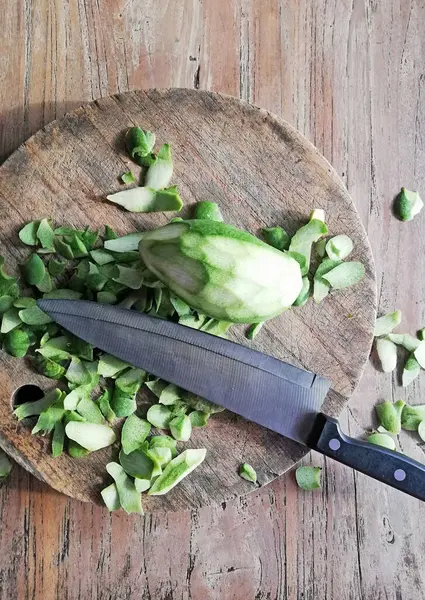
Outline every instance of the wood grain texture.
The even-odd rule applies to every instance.
[[[425,8],[422,0],[317,0],[233,0],[229,2],[195,1],[71,0],[67,3],[51,0],[5,0],[1,34],[0,77],[1,153],[4,158],[41,126],[79,104],[98,97],[142,87],[192,86],[238,95],[280,114],[311,139],[343,178],[367,228],[375,256],[381,312],[398,307],[404,311],[405,332],[424,325],[423,284],[425,280],[423,218],[402,225],[391,217],[391,201],[401,185],[425,189],[424,110]],[[110,517],[100,508],[76,502],[56,493],[16,466],[8,484],[0,487],[0,598],[110,599],[307,600],[421,600],[425,599],[423,504],[315,454],[304,461],[324,467],[324,488],[318,494],[306,494],[297,489],[290,473],[256,493],[214,509],[153,515],[142,521],[121,515]],[[424,375],[405,393],[393,376],[380,374],[370,363],[342,418],[343,426],[353,435],[360,435],[371,425],[373,404],[384,398],[407,397],[412,404],[422,402]],[[398,441],[404,451],[421,460],[424,454],[415,437],[404,433]],[[44,77],[46,60],[50,76]],[[45,47],[52,48],[47,59]]]
[[[337,416],[359,380],[370,350],[375,316],[375,291],[374,268],[369,244],[353,203],[335,172],[311,144],[285,122],[262,110],[231,97],[195,90],[173,89],[168,91],[131,92],[99,100],[50,124],[27,141],[0,168],[0,215],[2,219],[1,239],[6,264],[12,269],[29,251],[17,242],[16,235],[24,220],[34,220],[48,214],[57,225],[89,226],[100,230],[106,222],[119,234],[164,224],[170,219],[168,215],[143,215],[124,212],[105,200],[107,193],[120,189],[118,175],[132,167],[123,144],[123,134],[130,125],[139,124],[156,133],[158,141],[168,141],[173,149],[174,179],[187,205],[184,212],[189,216],[191,205],[199,199],[208,198],[218,202],[226,221],[256,234],[261,227],[282,223],[291,235],[316,206],[324,209],[330,232],[350,234],[356,246],[352,256],[365,264],[366,274],[360,284],[331,296],[318,306],[311,301],[301,309],[289,311],[266,323],[253,346],[280,359],[323,375],[332,381],[332,392],[327,396],[323,411]],[[252,490],[253,486],[239,477],[237,468],[246,460],[257,470],[260,485],[264,485],[288,469],[306,453],[306,448],[226,412],[211,419],[208,427],[195,430],[190,441],[192,447],[207,447],[207,457],[202,466],[169,495],[157,498],[146,497],[145,510],[183,510],[225,501]],[[105,466],[116,455],[116,448],[112,447],[77,460],[65,455],[55,460],[50,454],[50,439],[31,435],[31,426],[17,423],[11,412],[12,392],[23,382],[37,384],[46,391],[52,387],[52,381],[33,373],[27,363],[2,353],[0,357],[0,444],[21,464],[56,489],[84,501],[101,502],[100,491],[107,480]],[[245,344],[244,327],[234,327],[233,339]],[[231,453],[222,451],[228,444],[234,449]],[[149,401],[145,392],[139,400]]]

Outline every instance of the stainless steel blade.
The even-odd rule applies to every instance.
[[[39,307],[67,330],[98,348],[149,372],[154,375],[210,400],[246,418],[292,439],[305,444],[330,385],[328,380],[236,343],[174,323],[156,318],[131,310],[85,301],[57,300],[38,300]]]

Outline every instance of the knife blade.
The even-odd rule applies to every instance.
[[[199,395],[242,416],[320,452],[336,460],[420,499],[425,501],[425,466],[399,453],[348,437],[341,430],[338,421],[319,412],[331,382],[320,376],[288,364],[265,354],[216,336],[132,310],[87,301],[43,299],[37,302],[38,306],[61,326],[92,345],[152,374],[195,394]]]
[[[301,443],[306,444],[316,416],[331,384],[328,380],[228,340],[131,310],[86,301],[42,300],[37,304],[59,324],[72,333],[99,348],[154,375],[224,407],[240,415]]]

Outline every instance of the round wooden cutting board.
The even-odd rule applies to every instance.
[[[233,339],[332,379],[333,388],[326,400],[324,411],[337,416],[359,380],[371,346],[376,297],[373,259],[364,229],[351,199],[335,171],[310,143],[287,123],[265,111],[231,97],[201,91],[174,89],[137,91],[96,101],[50,124],[27,141],[0,167],[0,222],[1,252],[10,271],[29,254],[19,241],[17,231],[29,220],[51,217],[57,225],[91,226],[98,229],[109,223],[119,234],[166,224],[173,214],[139,215],[125,212],[105,200],[106,195],[123,188],[118,176],[131,168],[135,174],[139,170],[129,159],[123,146],[123,135],[129,126],[138,125],[157,133],[157,144],[171,143],[175,167],[172,183],[178,184],[185,205],[181,216],[190,216],[192,203],[202,199],[212,199],[220,205],[226,222],[257,234],[262,226],[283,225],[291,234],[307,220],[312,208],[324,208],[330,235],[347,233],[356,242],[352,260],[362,260],[367,274],[360,284],[332,295],[316,306],[311,299],[306,306],[288,311],[265,325],[255,342],[244,339],[244,327],[234,326]],[[187,448],[207,447],[207,456],[203,464],[166,496],[152,497],[144,495],[144,506],[147,511],[187,509],[226,500],[256,489],[236,473],[241,462],[248,462],[255,467],[261,485],[268,483],[291,467],[307,453],[306,448],[227,412],[211,417],[208,427],[195,429]],[[76,460],[65,455],[58,459],[50,457],[50,439],[31,435],[29,427],[18,423],[10,411],[14,391],[23,384],[33,383],[46,390],[52,387],[52,381],[34,373],[25,360],[12,358],[0,350],[0,445],[23,466],[56,489],[81,500],[100,502],[99,492],[109,480],[104,466],[117,452],[113,447]]]

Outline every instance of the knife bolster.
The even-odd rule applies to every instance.
[[[316,450],[323,453],[325,448],[327,448],[331,441],[336,440],[341,443],[343,439],[343,435],[337,420],[322,413],[318,413],[311,432],[307,441],[307,445],[312,449]]]

